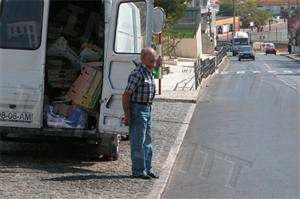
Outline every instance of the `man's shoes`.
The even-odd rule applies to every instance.
[[[147,173],[148,176],[152,178],[157,179],[160,177],[152,172],[149,173]]]
[[[152,177],[146,174],[141,174],[143,175],[133,175],[132,178],[137,178],[147,180],[152,178]]]

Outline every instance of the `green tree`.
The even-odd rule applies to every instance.
[[[221,0],[220,3],[220,5],[218,15],[221,16],[233,16],[233,0]]]
[[[181,18],[182,18],[187,7],[187,4],[192,1],[190,0],[155,0],[155,6],[157,6],[161,7],[165,10],[167,17],[167,26],[169,26],[173,24],[179,20]]]
[[[168,55],[170,57],[176,57],[175,50],[179,42],[178,38],[179,39],[183,37],[182,33],[177,32],[172,29],[172,25],[174,24],[180,19],[184,16],[187,5],[192,0],[155,0],[155,6],[157,6],[161,7],[165,10],[167,19],[165,28],[163,32],[163,42],[164,54]],[[157,43],[156,39],[155,41],[154,39],[155,43]]]
[[[269,12],[260,8],[257,2],[257,0],[235,0],[236,12],[236,16],[240,16],[242,23],[242,27],[246,28],[249,27],[249,24],[252,20],[258,28],[262,27],[262,26],[266,25],[266,23],[272,16],[273,15]],[[222,16],[233,16],[233,0],[221,0],[219,15]]]

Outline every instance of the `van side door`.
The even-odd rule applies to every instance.
[[[103,87],[101,105],[99,124],[99,132],[120,133],[128,133],[128,128],[122,124],[123,111],[122,106],[122,95],[126,86],[129,74],[136,67],[133,61],[140,62],[140,50],[148,44],[153,34],[149,34],[150,27],[148,11],[151,4],[147,1],[134,1],[116,0],[112,2],[110,16],[106,16],[110,20],[106,20],[105,45],[104,72]]]

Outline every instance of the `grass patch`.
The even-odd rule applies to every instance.
[[[171,30],[174,35],[179,38],[194,38],[195,36],[195,31],[194,29],[180,28],[175,28]]]

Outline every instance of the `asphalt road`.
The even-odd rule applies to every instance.
[[[256,61],[237,61],[237,58],[231,58],[231,65],[212,80],[205,94],[198,103],[188,131],[179,154],[168,185],[162,198],[212,198],[216,199],[231,198],[245,199],[262,198],[267,199],[272,198],[289,199],[300,198],[300,72],[300,64],[284,56],[264,55],[257,55]]]

